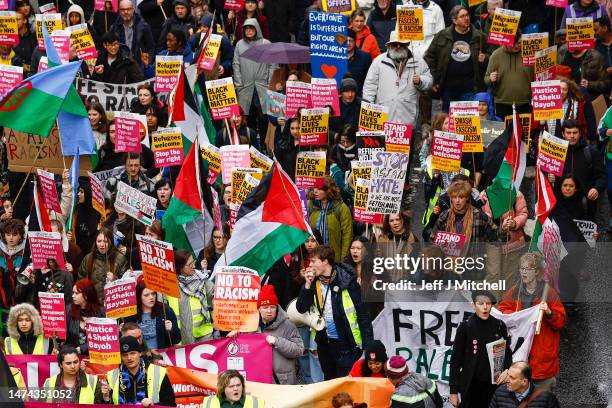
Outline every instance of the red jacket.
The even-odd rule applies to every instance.
[[[566,322],[566,315],[564,307],[560,301],[559,295],[553,288],[549,288],[547,304],[552,311],[552,316],[549,318],[545,315],[542,321],[541,330],[539,335],[535,335],[530,352],[529,363],[532,369],[533,379],[543,379],[555,376],[560,372],[558,359],[560,344],[560,334]],[[513,313],[518,310],[522,310],[522,306],[516,295],[517,286],[513,286],[506,294],[503,300],[497,308],[504,314],[508,314]],[[541,303],[540,297],[536,297],[534,304]]]
[[[381,54],[376,38],[371,32],[370,28],[367,25],[363,27],[362,31],[356,34],[356,46],[361,50],[369,54],[372,60],[373,61],[377,56]]]

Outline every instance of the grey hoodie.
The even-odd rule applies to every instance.
[[[405,407],[413,405],[425,408],[435,408],[436,406],[434,400],[424,391],[427,390],[434,398],[438,393],[435,383],[424,376],[413,372],[409,372],[396,387],[395,391],[391,399],[391,407],[396,406],[400,406]],[[412,404],[403,403],[402,398],[418,397],[420,397]]]

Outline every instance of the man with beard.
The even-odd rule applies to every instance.
[[[393,31],[387,44],[387,51],[376,58],[370,67],[363,88],[363,100],[385,106],[389,109],[388,122],[405,123],[414,126],[417,115],[419,94],[429,89],[432,84],[432,78],[426,63],[421,59],[416,59],[409,48],[409,41],[403,41],[399,40],[397,31]]]

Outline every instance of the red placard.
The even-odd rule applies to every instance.
[[[5,94],[21,82],[23,78],[23,67],[12,66],[8,65],[0,65],[0,95]]]
[[[66,317],[65,313],[66,309],[64,294],[63,293],[39,292],[39,299],[42,322],[43,323],[44,335],[47,338],[53,338],[54,334],[58,336],[61,339],[66,339]]]
[[[92,196],[92,205],[94,209],[102,215],[106,214],[105,205],[105,200],[103,192],[103,186],[101,181],[92,173],[88,172],[89,179]]]
[[[340,111],[338,91],[336,81],[334,78],[312,78],[311,82],[312,96],[312,102],[313,108],[320,108],[331,107],[332,112],[330,116],[340,116],[341,112]]]
[[[173,248],[172,244],[166,242],[153,239],[142,235],[136,234],[141,262],[145,281],[147,288],[166,295],[178,298],[180,295],[175,269]]]
[[[256,331],[259,324],[259,313],[257,307],[257,302],[259,294],[260,283],[260,279],[256,271],[245,267],[233,266],[225,266],[214,269],[216,273],[215,280],[215,287],[213,304],[214,316],[214,326],[217,330],[230,331],[234,330],[248,332]]]
[[[224,3],[224,9],[232,10],[237,11],[242,9],[244,5],[244,0],[226,0]]]
[[[286,81],[286,105],[285,116],[288,118],[294,118],[298,116],[298,111],[303,108],[308,109],[312,108],[311,91],[311,84],[298,81]]]
[[[443,231],[436,231],[434,239],[434,243],[439,246],[447,256],[451,256],[456,257],[461,256],[461,254],[465,245],[466,239],[465,235],[459,234]]]
[[[409,124],[386,122],[383,125],[383,131],[385,135],[385,150],[391,152],[400,152],[410,154],[412,126]]]
[[[117,12],[118,10],[118,1],[120,0],[95,0],[94,4],[95,10],[111,12]]]
[[[44,200],[45,206],[48,210],[57,212],[57,213],[61,214],[62,212],[59,202],[56,188],[53,173],[48,172],[41,169],[37,169],[38,177]]]
[[[65,269],[65,263],[63,254],[62,239],[60,234],[56,232],[32,231],[28,231],[28,240],[30,245],[33,268],[38,269],[47,268],[47,259],[54,259],[57,263],[60,270]]]
[[[131,152],[140,153],[142,149],[140,138],[140,125],[142,120],[138,114],[126,112],[115,112],[115,129],[116,133],[115,140],[115,152]]]

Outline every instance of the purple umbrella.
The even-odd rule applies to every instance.
[[[276,64],[310,63],[310,51],[309,47],[303,46],[293,43],[276,42],[278,43],[272,43],[256,45],[250,48],[240,56],[259,63]]]

